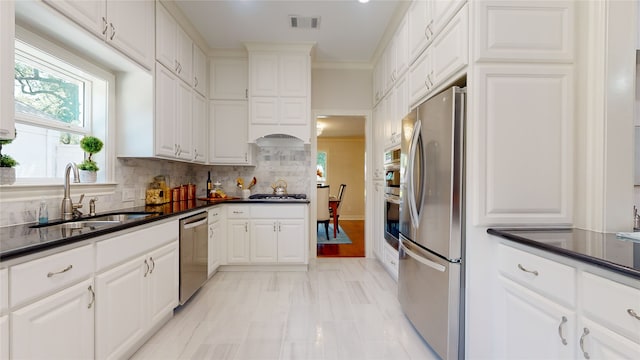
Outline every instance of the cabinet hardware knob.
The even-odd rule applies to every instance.
[[[89,285],[88,290],[90,292],[91,296],[91,300],[89,304],[88,303],[88,308],[91,308],[95,301],[95,293],[93,289],[92,290],[92,285]]]
[[[523,271],[529,273],[534,274],[532,275],[538,276],[539,274],[537,270],[529,270],[525,268],[520,264],[518,264],[518,268]]]
[[[627,309],[627,313],[631,316],[638,320],[640,320],[640,315],[637,314],[639,313],[637,313],[632,309]]]
[[[72,269],[72,265],[70,264],[65,268],[61,270],[53,272],[49,272],[47,275],[48,278],[52,277],[56,275],[64,273]]]
[[[151,270],[150,268],[149,274],[152,274],[153,270],[154,272],[155,266],[155,262],[151,256],[149,259],[152,265]]]
[[[568,320],[565,316],[562,316],[561,322],[558,327],[558,330],[559,336],[563,345],[567,345],[567,341],[563,335],[562,329],[564,324],[566,324]]]
[[[146,270],[144,276],[144,278],[145,276],[146,278],[149,273],[150,267],[148,262],[145,258],[144,263],[146,266]]]
[[[590,357],[589,353],[584,350],[584,340],[586,336],[590,333],[588,329],[588,328],[585,327],[583,331],[583,333],[580,338],[580,348],[583,353],[584,358],[586,359],[590,359]]]

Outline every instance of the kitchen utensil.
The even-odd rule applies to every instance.
[[[253,177],[249,185],[248,184],[248,189],[250,189],[254,186],[256,185],[257,181],[256,177]]]

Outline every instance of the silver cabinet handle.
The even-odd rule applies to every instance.
[[[590,333],[588,329],[588,328],[585,327],[583,331],[583,333],[580,338],[580,348],[583,353],[584,358],[586,359],[590,359],[590,357],[589,353],[585,351],[584,346],[584,340],[586,336]]]
[[[529,270],[525,268],[520,264],[518,264],[518,268],[523,271],[529,273],[534,274],[532,275],[538,276],[539,274],[537,270]]]
[[[278,232],[279,232],[283,231],[281,229],[281,223],[278,223]]]
[[[113,25],[113,23],[110,23],[110,25],[112,32],[110,38],[110,40],[113,40],[115,36],[116,33],[115,28]]]
[[[72,269],[72,265],[70,264],[65,268],[61,270],[53,272],[49,272],[47,275],[48,278],[52,277],[56,275],[64,273]]]
[[[198,78],[196,77],[194,77],[194,86],[197,87],[199,83],[198,80]]]
[[[153,270],[154,272],[155,266],[155,262],[151,256],[149,259],[152,265],[151,269],[150,270],[149,274],[152,274]]]
[[[566,324],[568,320],[567,319],[565,316],[562,316],[561,322],[558,327],[558,330],[559,336],[563,345],[567,345],[567,341],[563,335],[562,329],[564,324]]]
[[[148,262],[145,258],[144,263],[146,266],[146,270],[144,276],[145,278],[149,273],[150,267]]]
[[[248,232],[248,223],[245,222],[245,232]]]
[[[631,316],[638,320],[640,320],[640,315],[637,314],[639,313],[637,313],[632,309],[627,309],[627,313]]]
[[[274,221],[273,226],[273,232],[276,232],[276,224]]]
[[[89,285],[88,290],[91,294],[91,300],[89,304],[88,303],[88,308],[91,308],[95,301],[95,293],[93,289],[92,290],[92,285]]]
[[[234,210],[233,213],[236,214],[245,214],[243,213],[245,212],[241,211]]]
[[[106,35],[108,28],[108,23],[105,17],[102,17],[103,24],[104,28],[103,27],[102,35]]]

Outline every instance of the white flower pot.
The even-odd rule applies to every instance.
[[[79,170],[80,182],[83,183],[95,183],[97,180],[97,172],[93,171],[83,170]]]
[[[9,185],[14,183],[16,179],[15,170],[15,168],[4,167],[0,167],[0,185]]]

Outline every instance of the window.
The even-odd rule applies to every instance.
[[[108,177],[106,156],[108,143],[106,138],[109,82],[113,80],[113,75],[38,37],[25,31],[15,32],[22,35],[15,40],[15,73],[14,88],[17,137],[11,144],[3,148],[3,152],[12,156],[19,164],[16,168],[16,177],[20,183],[49,183],[64,176],[64,169],[69,162],[80,163],[87,156],[79,146],[80,140],[86,135],[93,135],[102,139],[105,145],[102,151],[92,157],[99,164],[98,180],[104,182]]]
[[[327,153],[322,151],[318,151],[317,154],[317,182],[325,182],[327,178]]]

